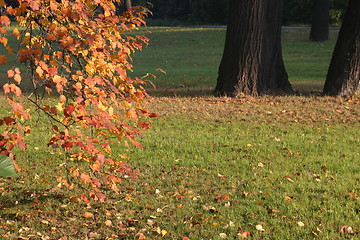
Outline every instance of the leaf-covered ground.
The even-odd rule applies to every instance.
[[[246,238],[251,239],[355,239],[359,238],[360,206],[360,171],[359,166],[360,100],[356,98],[348,99],[324,97],[266,97],[257,98],[245,97],[235,99],[206,97],[170,98],[160,97],[149,100],[148,107],[161,115],[153,124],[141,141],[146,149],[124,149],[119,146],[118,154],[126,154],[132,158],[126,160],[139,172],[138,178],[124,178],[120,195],[109,195],[107,202],[86,204],[79,202],[76,196],[79,190],[77,186],[70,190],[57,184],[56,178],[63,169],[62,155],[43,146],[49,130],[44,126],[30,138],[29,152],[19,153],[17,161],[23,170],[18,178],[0,180],[0,235],[2,239],[238,239]]]

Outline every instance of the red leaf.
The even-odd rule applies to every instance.
[[[98,180],[100,179],[94,178],[96,179],[92,179],[94,180],[92,181],[94,185],[96,185],[98,187],[102,186],[101,185],[100,181]]]
[[[72,149],[73,147],[73,143],[69,142],[66,142],[61,145],[63,147],[61,148],[68,149]]]
[[[9,16],[3,15],[0,17],[0,24],[7,26],[10,26],[11,22],[9,18],[7,17]]]
[[[6,124],[8,126],[13,125],[15,123],[15,119],[8,116],[7,116],[3,118],[3,120]]]
[[[67,108],[64,109],[64,113],[65,117],[69,117],[71,116],[71,112],[72,114],[75,110],[75,107],[73,105],[69,105],[65,107]]]
[[[33,0],[29,2],[31,3],[29,4],[33,11],[34,10],[39,10],[40,8],[40,6],[38,2]]]
[[[104,201],[106,197],[102,192],[97,192],[96,195],[99,199],[100,201]]]
[[[223,201],[227,201],[231,198],[228,196],[219,196],[221,197],[217,197],[215,200],[215,202]]]
[[[150,128],[151,125],[148,123],[141,121],[137,124],[142,128],[145,129],[145,130]]]

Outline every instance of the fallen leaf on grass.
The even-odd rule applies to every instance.
[[[146,236],[142,233],[138,232],[140,233],[138,233],[134,236],[137,237],[139,239],[146,239]]]
[[[168,232],[165,230],[161,230],[161,235],[164,237]]]
[[[248,231],[244,231],[246,232],[238,233],[237,236],[243,239],[246,239],[249,235],[250,237],[250,232]]]
[[[298,226],[303,227],[306,225],[302,222],[297,222]]]
[[[85,212],[84,215],[85,218],[92,218],[94,215],[90,212]]]
[[[103,223],[107,226],[112,226],[112,221],[111,220],[107,220]]]
[[[203,206],[203,209],[211,212],[217,212],[218,210],[214,207],[207,204]]]
[[[219,234],[220,238],[224,238],[222,239],[227,238],[227,234],[223,233],[221,233]]]
[[[340,230],[341,233],[346,234],[353,235],[358,234],[358,232],[354,232],[354,231],[351,226],[350,226],[345,225],[341,227]]]
[[[290,202],[292,199],[292,197],[286,196],[285,196],[284,200],[285,198],[285,200]]]
[[[256,230],[261,231],[259,232],[264,232],[265,231],[262,226],[263,225],[256,225]]]
[[[228,196],[221,196],[216,198],[215,199],[214,201],[216,202],[223,201],[227,201],[231,198]]]
[[[295,181],[293,180],[292,180],[290,176],[285,175],[284,177],[288,180],[293,183]]]

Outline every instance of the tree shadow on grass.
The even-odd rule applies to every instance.
[[[161,87],[154,89],[147,89],[147,92],[153,97],[209,97],[214,96],[214,86],[202,86],[198,87],[192,86],[182,87],[165,88],[167,87],[161,88]],[[294,91],[294,96],[305,96],[303,97],[321,96],[322,94],[323,86],[323,82],[297,82],[292,84]],[[278,93],[268,94],[270,95],[279,96],[288,95],[290,94]]]
[[[3,193],[0,197],[0,210],[2,211],[6,210],[10,210],[14,208],[24,207],[25,205],[38,204],[46,204],[50,202],[58,202],[60,203],[69,198],[65,194],[58,192],[53,192],[48,189],[33,189],[15,188],[7,189],[7,193]],[[6,215],[12,215],[11,211],[8,213],[2,213],[0,217],[6,217]]]

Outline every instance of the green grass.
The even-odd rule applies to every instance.
[[[215,87],[216,83],[218,68],[222,55],[225,39],[226,29],[208,28],[189,28],[149,27],[140,29],[139,34],[145,34],[151,39],[150,44],[141,52],[137,52],[134,56],[134,76],[142,76],[148,73],[154,73],[158,77],[153,81],[157,87],[156,91],[149,87],[150,92],[157,95],[189,95],[210,94]],[[314,91],[318,92],[321,91],[326,77],[328,67],[337,36],[338,31],[330,31],[330,40],[323,43],[316,43],[308,40],[309,30],[299,30],[283,31],[282,37],[284,62],[289,75],[289,79],[295,89],[305,94]],[[0,66],[0,72],[1,82],[7,81],[6,72],[8,67]],[[12,35],[8,37],[10,45],[16,50],[18,42]],[[13,67],[17,64],[15,55],[9,57],[9,66]],[[166,76],[158,70],[160,68],[167,72]],[[23,67],[19,68],[24,72],[27,70]]]
[[[179,239],[183,236],[192,239],[220,239],[224,232],[229,240],[235,238],[239,232],[250,231],[252,239],[349,239],[353,236],[340,233],[340,228],[345,225],[352,226],[358,232],[359,212],[359,192],[360,170],[357,162],[359,158],[359,99],[348,100],[335,98],[307,97],[274,97],[229,99],[228,98],[155,98],[150,101],[148,107],[162,115],[154,124],[142,141],[146,150],[117,148],[117,152],[131,156],[130,162],[140,174],[137,179],[125,179],[119,195],[110,195],[106,203],[95,203],[88,205],[70,202],[70,197],[79,193],[80,189],[76,187],[70,190],[58,188],[55,179],[61,170],[62,154],[51,151],[44,146],[50,130],[42,124],[29,140],[29,152],[18,152],[18,164],[25,170],[18,179],[4,179],[0,181],[1,197],[0,232],[3,238],[29,237],[40,238],[40,234],[55,239],[66,236],[70,239],[83,239],[87,236],[96,239],[137,239],[136,235],[139,231],[150,239]],[[83,218],[85,211],[94,213],[94,218]],[[256,225],[262,225],[265,232],[256,231]],[[112,226],[105,225],[106,220],[111,220]]]
[[[151,40],[150,45],[141,52],[137,53],[134,58],[135,68],[135,73],[141,75],[152,72],[159,76],[154,82],[158,89],[152,93],[176,95],[194,95],[211,93],[216,83],[218,68],[221,58],[225,39],[226,29],[176,28],[157,27],[148,29],[153,33],[146,33]],[[284,60],[287,71],[289,75],[289,79],[295,89],[301,92],[321,91],[326,77],[328,67],[337,36],[338,31],[330,31],[330,40],[323,43],[316,43],[308,40],[309,30],[300,30],[284,31],[282,35]],[[166,76],[155,70],[160,68],[167,72]]]
[[[119,196],[109,193],[106,203],[93,202],[89,205],[73,200],[82,190],[78,185],[71,189],[59,187],[56,177],[63,174],[64,155],[45,146],[52,131],[41,116],[38,122],[34,117],[32,134],[27,140],[28,152],[17,151],[17,162],[23,170],[18,178],[0,179],[0,239],[139,239],[142,234],[151,239],[237,239],[239,233],[250,231],[249,239],[356,239],[360,234],[353,235],[339,231],[344,226],[352,227],[355,232],[359,232],[360,213],[360,167],[357,163],[359,159],[360,98],[348,99],[310,96],[264,97],[259,98],[245,97],[239,98],[187,97],[194,94],[208,94],[214,85],[225,33],[224,29],[151,28],[153,44],[135,56],[135,74],[142,74],[162,68],[168,72],[154,81],[159,87],[153,94],[160,95],[185,95],[186,97],[155,97],[148,100],[147,107],[160,115],[141,141],[146,149],[115,147],[114,155],[125,154],[131,157],[128,161],[139,173],[138,179],[124,178]],[[312,43],[307,40],[307,31],[283,32],[285,63],[294,86],[305,92],[320,91],[337,33],[332,31],[331,41],[324,43]],[[90,218],[83,217],[86,211],[95,215]],[[7,113],[8,109],[1,105],[0,112]],[[259,224],[265,231],[255,230]]]

